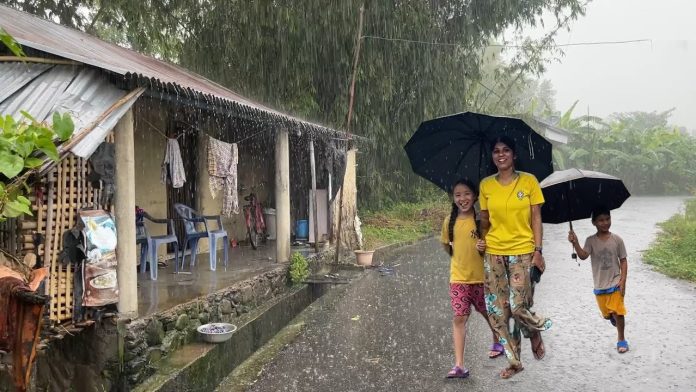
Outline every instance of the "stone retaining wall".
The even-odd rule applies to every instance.
[[[158,361],[163,357],[188,343],[197,339],[197,329],[200,325],[210,322],[232,322],[237,317],[262,303],[279,295],[286,290],[287,266],[283,265],[273,270],[253,278],[233,285],[205,297],[180,305],[161,313],[134,320],[125,326],[125,336],[124,375],[128,384],[133,385],[140,383],[153,372]]]

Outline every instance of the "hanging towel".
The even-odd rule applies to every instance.
[[[165,185],[169,179],[173,187],[174,188],[181,188],[186,181],[185,169],[184,168],[179,145],[177,139],[169,138],[167,142],[166,150],[164,159],[162,163],[161,178],[161,182]]]
[[[208,170],[210,177],[210,188],[213,198],[219,190],[223,190],[223,200],[222,215],[229,217],[239,213],[239,203],[237,189],[237,176],[238,154],[237,144],[226,143],[216,139],[209,137],[208,150]]]

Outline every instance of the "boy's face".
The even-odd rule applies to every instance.
[[[611,219],[610,215],[603,214],[598,216],[592,221],[593,225],[597,228],[598,232],[600,232],[604,233],[608,232],[611,226]]]

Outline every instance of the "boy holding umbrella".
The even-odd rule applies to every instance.
[[[594,284],[594,292],[598,305],[603,317],[609,320],[617,329],[618,334],[617,351],[622,354],[628,351],[629,347],[624,335],[626,309],[624,303],[627,274],[627,252],[622,238],[610,231],[611,223],[611,218],[609,209],[605,207],[595,207],[592,212],[591,221],[598,231],[587,238],[583,247],[580,246],[577,236],[571,228],[569,232],[568,239],[580,259],[584,260],[591,256]]]

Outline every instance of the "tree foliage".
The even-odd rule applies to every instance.
[[[696,159],[696,139],[669,124],[669,118],[673,110],[661,112],[634,112],[613,114],[606,119],[589,116],[571,117],[575,104],[562,116],[560,125],[571,132],[571,140],[568,145],[559,147],[560,159],[566,166],[599,171],[618,176],[624,181],[631,192],[638,194],[660,194],[691,193],[696,191],[696,170],[692,164]]]

